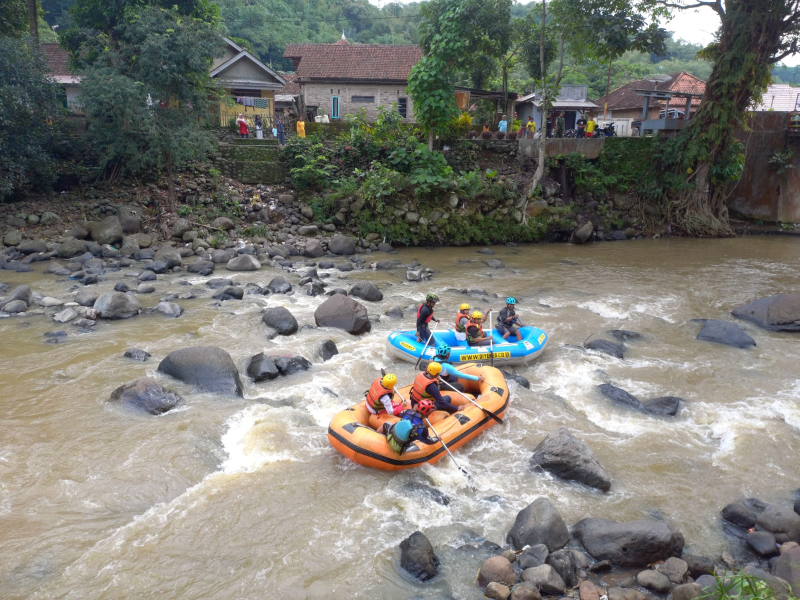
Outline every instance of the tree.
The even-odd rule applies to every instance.
[[[0,36],[15,37],[20,36],[27,31],[27,6],[25,0],[7,0],[0,11]]]
[[[458,70],[463,70],[478,56],[498,57],[505,53],[510,42],[509,36],[511,0],[432,0],[419,7],[423,18],[419,28],[420,43],[425,56],[412,68],[409,78],[409,90],[414,106],[415,117],[429,132],[429,148],[432,149],[434,133],[440,131],[458,114],[452,82],[449,75]]]
[[[89,135],[101,150],[101,165],[113,178],[122,172],[141,173],[152,169],[166,174],[170,212],[177,210],[173,184],[173,173],[191,160],[202,159],[215,149],[215,140],[211,132],[203,128],[203,121],[215,101],[214,85],[209,75],[212,59],[222,53],[222,40],[215,26],[204,21],[181,16],[178,11],[149,7],[143,9],[115,29],[118,49],[102,53],[86,71],[82,86],[82,98],[89,123]]]
[[[0,105],[0,198],[7,197],[31,185],[45,187],[55,179],[53,152],[65,137],[63,111],[58,86],[49,74],[49,69],[45,58],[34,44],[7,37],[0,37],[0,98],[4,98]]]

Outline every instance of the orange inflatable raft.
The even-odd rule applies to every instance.
[[[399,470],[419,466],[426,463],[434,464],[447,455],[441,443],[429,445],[416,441],[409,445],[401,455],[394,452],[387,443],[386,436],[375,430],[382,428],[383,423],[399,421],[398,417],[386,415],[372,415],[362,401],[338,413],[329,424],[328,437],[331,445],[344,456],[362,465],[384,470]],[[450,396],[452,404],[465,407],[451,416],[445,411],[433,411],[429,420],[442,440],[452,452],[498,422],[478,407],[464,399],[455,392],[443,386],[442,394]],[[460,371],[474,376],[483,375],[485,382],[458,380],[466,389],[465,394],[475,399],[481,407],[502,418],[508,406],[509,396],[507,382],[499,369],[479,364],[459,366]],[[395,388],[395,401],[408,400],[412,385]],[[429,436],[434,437],[434,433],[429,430]],[[411,408],[406,402],[405,408]]]

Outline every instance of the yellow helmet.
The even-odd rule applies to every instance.
[[[473,320],[476,319],[482,319],[483,316],[481,312],[477,310],[472,313],[471,317]]]
[[[427,367],[427,373],[434,377],[438,376],[442,371],[442,365],[437,362],[430,362]]]
[[[390,373],[383,376],[381,383],[383,387],[389,389],[393,389],[397,382],[397,377],[393,374]]]
[[[460,305],[460,311],[467,311],[471,308],[469,304],[465,303],[464,303]]]

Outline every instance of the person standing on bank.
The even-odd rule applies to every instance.
[[[283,147],[285,144],[285,130],[283,121],[282,116],[278,116],[276,127],[277,130],[278,138],[280,146]]]
[[[256,134],[256,139],[263,139],[263,134],[262,127],[263,129],[263,124],[261,116],[257,114],[254,118],[255,122]]]
[[[587,121],[585,117],[585,113],[580,115],[579,119],[576,122],[577,132],[576,134],[578,138],[584,138],[586,134],[586,129]]]
[[[508,123],[506,115],[502,115],[502,117],[498,124],[498,128],[499,132],[506,133],[507,133]]]
[[[556,131],[555,138],[563,138],[565,131],[565,121],[563,112],[559,112],[556,121]]]
[[[306,138],[305,129],[305,123],[302,117],[300,117],[297,122],[296,126],[298,137],[302,138]]]
[[[249,129],[247,121],[244,117],[243,113],[240,113],[236,121],[236,126],[237,124],[239,130],[239,134],[241,138],[245,138],[249,136]]]

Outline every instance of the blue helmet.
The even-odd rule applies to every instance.
[[[506,304],[515,305],[517,302],[515,298],[513,297],[507,297],[506,302]]]
[[[400,421],[395,424],[393,433],[398,439],[404,442],[408,441],[412,429],[412,425],[409,421],[404,419]]]
[[[451,347],[447,344],[442,342],[436,349],[436,357],[445,357],[451,353]]]

